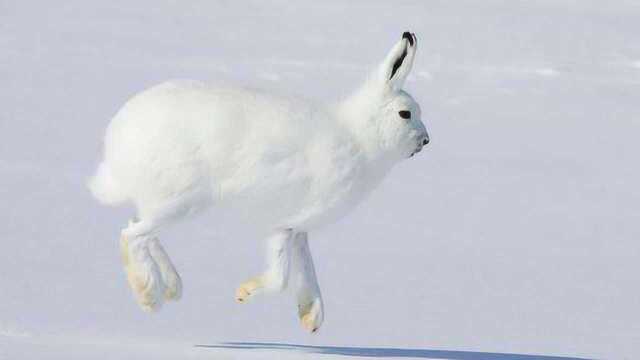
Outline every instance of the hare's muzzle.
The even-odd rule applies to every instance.
[[[425,145],[429,144],[430,140],[427,134],[422,140],[421,144],[423,145],[421,146],[427,146]]]
[[[426,146],[430,141],[429,137],[427,133],[423,133],[425,134],[418,138],[417,145],[415,149],[411,154],[410,157],[414,156],[416,154],[422,150],[424,146]]]

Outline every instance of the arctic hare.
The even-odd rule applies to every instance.
[[[231,211],[237,211],[250,218],[251,222],[268,230],[268,267],[264,273],[245,282],[236,291],[236,301],[243,302],[263,291],[279,291],[286,288],[290,271],[294,274],[299,316],[305,329],[315,331],[323,322],[323,305],[308,244],[308,232],[335,220],[351,209],[373,189],[396,163],[419,152],[429,141],[418,104],[402,87],[414,61],[417,46],[415,34],[405,32],[383,61],[360,88],[344,100],[329,106],[242,89],[213,87],[196,81],[172,81],[148,89],[129,100],[110,122],[104,141],[104,157],[89,185],[96,198],[104,204],[115,205],[129,202],[137,208],[137,216],[122,230],[120,243],[128,281],[139,304],[145,311],[157,310],[165,300],[178,300],[181,295],[181,279],[157,237],[160,227],[213,205]]]

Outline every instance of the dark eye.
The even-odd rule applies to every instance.
[[[403,111],[399,111],[399,114],[401,118],[406,119],[410,119],[411,117],[411,112],[406,110],[401,110]]]

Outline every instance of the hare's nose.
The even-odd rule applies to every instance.
[[[421,138],[422,140],[418,142],[423,146],[429,144],[430,140],[429,135],[425,132],[424,132]]]

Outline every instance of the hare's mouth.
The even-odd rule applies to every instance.
[[[425,146],[430,142],[428,135],[424,135],[426,136],[422,138],[418,141],[417,147],[414,150],[409,157],[411,157],[420,152],[423,148]]]
[[[414,155],[418,153],[422,150],[423,146],[418,146],[411,154],[409,157],[413,157]]]

